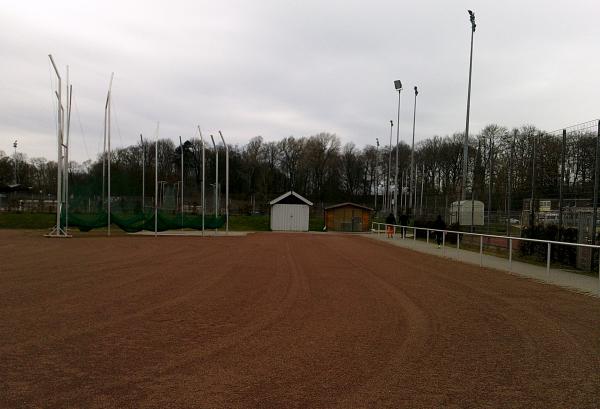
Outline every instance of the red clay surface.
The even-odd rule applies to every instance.
[[[241,237],[81,237],[68,240],[45,239],[32,232],[0,231],[0,406],[59,408],[139,407],[258,408],[457,407],[600,408],[600,300],[502,273],[425,255],[354,235],[262,233]]]

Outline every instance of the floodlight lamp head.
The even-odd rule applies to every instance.
[[[391,119],[390,122],[391,127],[393,127],[393,122]]]
[[[13,146],[16,150],[17,146],[17,140],[15,140],[13,144]]]
[[[475,19],[475,15],[473,11],[472,10],[468,10],[468,12],[470,16],[470,21],[472,26],[472,30],[474,33],[476,26]]]
[[[380,144],[379,145],[379,140],[380,139],[376,138],[376,144],[378,148]]]
[[[415,97],[416,96],[418,95],[418,90],[417,86],[414,86]]]
[[[394,83],[395,88],[397,91],[401,91],[402,89],[402,84],[400,80],[395,80]]]

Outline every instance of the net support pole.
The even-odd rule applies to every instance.
[[[156,134],[155,141],[155,193],[154,216],[154,234],[157,238],[157,220],[158,198],[158,148],[159,126],[159,122],[157,122]]]
[[[145,147],[143,141],[143,137],[141,133],[140,135],[140,139],[142,151],[142,214],[144,214],[145,210]]]
[[[64,175],[64,181],[65,223],[65,233],[68,234],[68,224],[69,202],[69,154],[70,132],[71,107],[72,101],[72,85],[69,84],[67,91],[67,110],[66,131],[65,154]],[[68,77],[68,65],[67,67],[67,79]]]
[[[202,147],[201,157],[202,167],[202,173],[201,192],[202,214],[202,234],[204,237],[205,223],[205,204],[206,206],[205,199],[205,146],[202,135],[201,130],[198,124],[198,130]]]
[[[221,131],[219,129],[219,133],[222,141],[225,148],[226,158],[226,170],[225,195],[225,199],[226,205],[225,203],[226,226],[226,234],[228,233],[229,227],[229,154],[228,147],[225,141]]]
[[[57,162],[57,188],[56,203],[57,207],[56,220],[56,232],[58,236],[61,230],[60,220],[62,189],[61,183],[62,173],[61,167],[62,159],[62,145],[63,141],[62,128],[62,80],[58,70],[54,62],[52,55],[50,53],[49,57],[58,79],[58,91],[57,95],[58,101],[58,107],[57,116],[58,120],[57,143],[57,153],[58,157]]]
[[[214,140],[214,136],[212,134],[210,135],[214,150],[215,150],[215,186],[214,190],[215,200],[215,225],[216,227],[216,222],[218,215],[218,151]],[[215,232],[217,232],[219,228],[215,228]]]
[[[114,74],[114,72],[111,74],[105,109],[107,124],[106,122],[107,145],[107,235],[110,236],[111,232],[110,228],[111,224],[111,91]]]
[[[598,194],[599,185],[600,169],[600,120],[598,120],[597,129],[597,133],[595,155],[595,164],[594,177],[593,200],[593,210],[592,233],[592,244],[595,245],[597,232],[596,233],[597,226]],[[590,267],[593,271],[593,266],[594,252],[595,248],[592,248],[592,262]],[[599,256],[599,283],[600,281],[600,254]]]
[[[560,241],[562,240],[563,220],[563,189],[565,169],[565,161],[566,151],[565,153],[566,145],[566,133],[567,133],[566,129],[563,129],[562,134],[561,157],[561,171],[559,189],[559,219],[558,240]]]
[[[180,144],[181,164],[181,228],[183,231],[183,221],[184,203],[183,205],[184,197],[184,154],[181,135],[180,137],[179,135]]]

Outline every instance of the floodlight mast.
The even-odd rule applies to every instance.
[[[472,71],[473,49],[473,40],[476,27],[475,19],[475,15],[472,10],[468,10],[470,18],[471,26],[470,59],[469,66],[468,93],[467,103],[466,124],[463,148],[463,172],[461,192],[461,199],[459,202],[459,207],[457,219],[460,226],[460,203],[466,199],[466,195],[468,163],[468,143],[469,131],[470,109]]]
[[[219,129],[219,133],[222,141],[225,148],[226,158],[226,186],[225,197],[226,203],[225,207],[226,217],[226,234],[228,233],[229,219],[229,163],[229,152],[228,147],[224,139],[221,131]]]
[[[205,204],[206,206],[205,199],[205,144],[203,140],[203,136],[199,124],[198,126],[198,130],[202,147],[202,152],[201,156],[202,164],[202,178],[201,191],[202,213],[202,235],[204,235],[205,225]]]
[[[396,154],[395,177],[394,182],[395,186],[394,193],[394,204],[393,208],[394,216],[398,221],[398,207],[397,203],[398,195],[398,186],[399,152],[399,128],[400,108],[401,94],[402,88],[402,84],[400,80],[395,80],[394,82],[395,88],[398,92],[398,105],[397,120],[396,129],[397,133],[396,138]]]

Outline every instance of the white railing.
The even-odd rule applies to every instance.
[[[406,239],[406,232],[413,231],[413,240],[417,240],[417,230],[426,231],[426,242],[429,243],[430,236],[430,232],[442,232],[442,240],[443,254],[446,255],[446,235],[449,233],[456,234],[456,249],[460,251],[460,236],[477,236],[480,238],[479,243],[480,265],[483,266],[483,238],[491,238],[504,239],[508,241],[508,269],[512,272],[512,260],[513,240],[534,242],[547,244],[546,257],[546,270],[548,274],[550,273],[551,259],[551,251],[552,245],[561,245],[579,247],[584,247],[592,249],[592,256],[594,249],[600,250],[600,245],[585,244],[527,238],[486,234],[449,230],[436,229],[401,225],[372,222],[372,232],[379,234],[385,233],[388,226],[392,227],[395,235],[399,230],[402,239]],[[600,262],[599,264],[598,278],[600,287]]]

